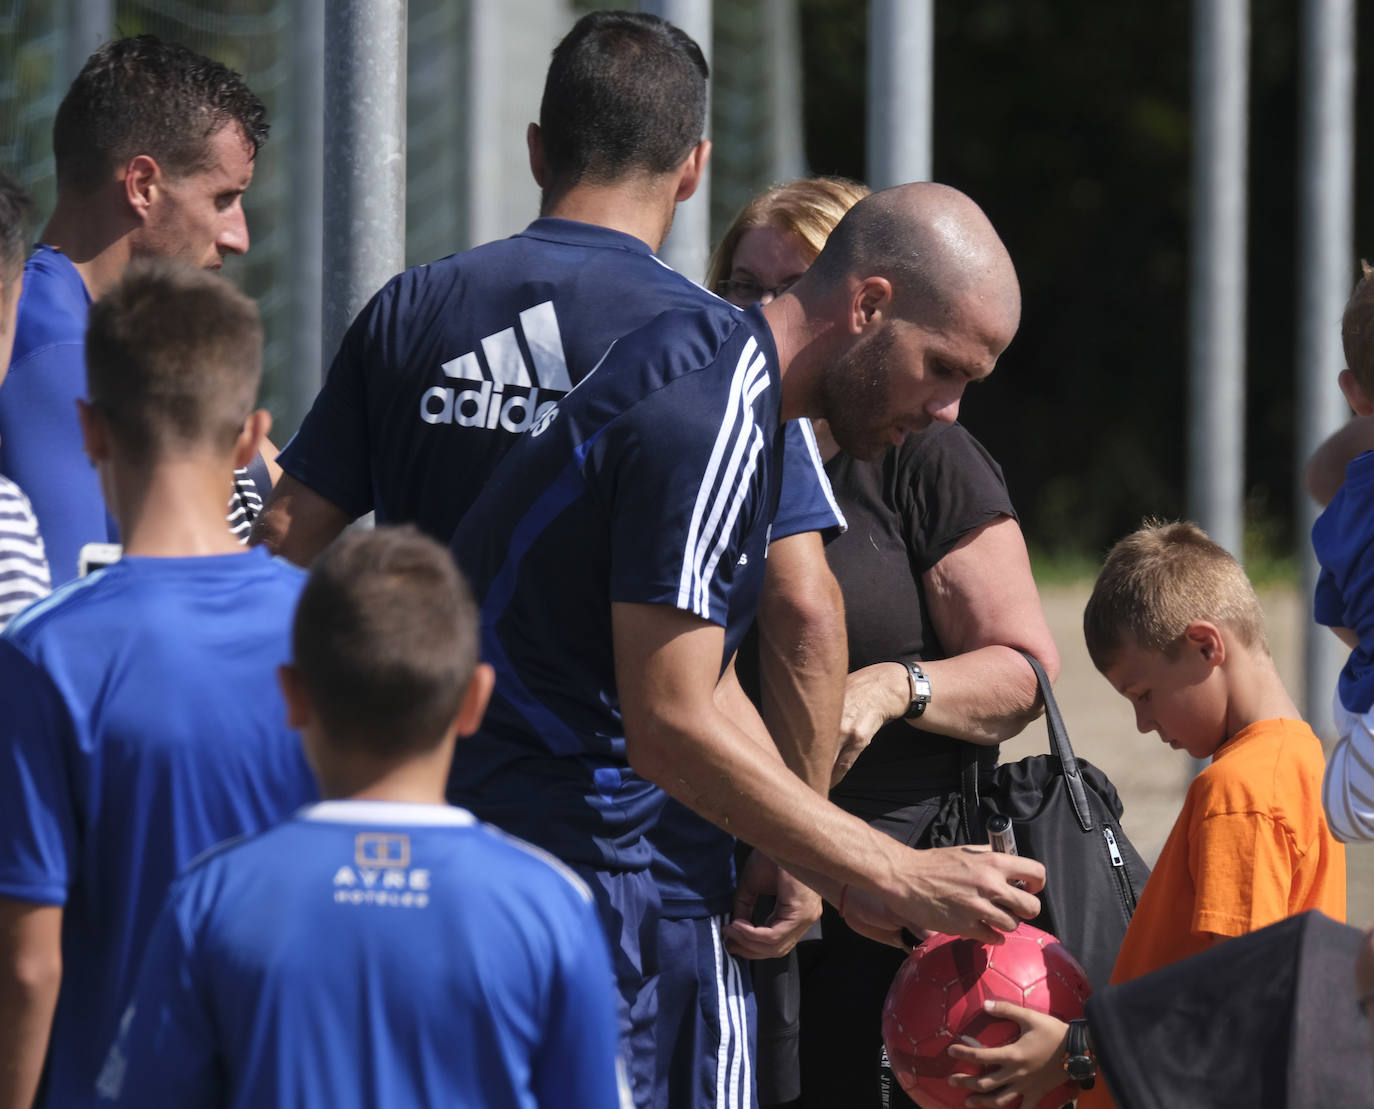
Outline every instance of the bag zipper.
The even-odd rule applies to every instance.
[[[1120,852],[1112,829],[1104,826],[1103,834],[1109,853],[1112,867],[1116,875],[1123,906],[1128,921],[1131,917],[1137,900],[1126,869],[1124,859]]]

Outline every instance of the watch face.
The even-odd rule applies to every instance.
[[[929,679],[919,678],[914,681],[915,692],[918,697],[929,699],[931,695],[931,688]]]
[[[1065,1063],[1065,1070],[1071,1079],[1077,1082],[1082,1082],[1094,1079],[1096,1072],[1095,1062],[1089,1056],[1070,1056]]]

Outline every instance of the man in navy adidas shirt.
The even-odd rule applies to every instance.
[[[605,942],[586,886],[560,862],[442,802],[456,739],[475,730],[492,687],[491,667],[479,663],[475,604],[444,548],[408,526],[349,535],[321,556],[301,597],[293,631],[293,662],[281,670],[282,687],[326,799],[272,830],[205,855],[177,882],[149,943],[139,983],[98,1085],[101,1096],[132,1106],[245,1107],[499,1106],[514,1109],[620,1109],[612,978]]]
[[[455,533],[453,548],[482,602],[483,652],[497,672],[496,690],[486,720],[455,768],[450,796],[479,805],[489,818],[546,847],[579,869],[603,904],[603,920],[619,916],[618,967],[635,964],[660,903],[648,874],[654,825],[669,795],[811,881],[864,934],[896,944],[903,926],[947,931],[992,941],[1038,911],[1040,864],[969,848],[913,852],[821,799],[785,766],[733,675],[732,655],[754,611],[782,459],[782,421],[825,416],[842,447],[866,458],[935,420],[954,420],[965,385],[988,376],[1019,324],[1019,290],[1010,258],[981,210],[960,192],[937,185],[912,185],[875,194],[850,210],[807,275],[778,300],[744,313],[720,303],[665,314],[616,343],[598,370],[541,415],[503,461]],[[717,1081],[748,1086],[747,1061],[720,1058]],[[717,873],[686,873],[685,882],[711,886]]]
[[[175,874],[201,852],[224,838],[265,828],[318,795],[275,682],[275,667],[287,658],[290,615],[305,579],[300,569],[239,544],[225,526],[223,509],[234,469],[257,452],[267,417],[253,407],[261,375],[262,331],[256,306],[219,277],[176,262],[135,262],[93,307],[86,345],[88,397],[80,412],[86,448],[125,541],[125,557],[24,610],[0,640],[0,1105],[31,1105],[47,1060],[40,1106],[92,1105],[95,1079],[128,999],[151,926]]]
[[[351,326],[310,414],[280,457],[285,473],[255,530],[255,538],[305,564],[354,517],[374,508],[381,522],[411,521],[445,542],[507,449],[599,361],[613,341],[668,309],[723,304],[653,255],[668,230],[676,203],[693,194],[705,163],[706,63],[690,37],[654,16],[629,12],[597,12],[581,19],[553,53],[538,124],[529,129],[531,167],[543,190],[542,216],[522,234],[402,273],[378,293]],[[784,502],[773,527],[761,612],[777,643],[794,645],[793,653],[764,660],[777,702],[801,709],[775,734],[788,762],[821,792],[829,786],[847,660],[838,591],[824,558],[818,531],[841,524],[804,422],[790,425]],[[676,805],[654,836],[656,872],[671,914],[700,922],[700,943],[710,950],[714,916],[729,911],[733,883],[729,837]],[[717,974],[673,993],[683,1000],[672,1012],[637,1011],[632,1023],[645,1028],[657,1021],[665,1043],[690,1035],[709,1046],[745,1011],[748,989],[740,968],[727,953]],[[782,887],[779,912],[752,937],[764,950],[787,951],[819,910],[814,893],[774,873]],[[673,1105],[706,1104],[714,1094],[714,1071],[702,1093],[676,1088]],[[464,793],[463,801],[487,817],[482,799]],[[653,1081],[640,1067],[634,1077],[641,1090]],[[710,874],[704,882],[684,869]]]

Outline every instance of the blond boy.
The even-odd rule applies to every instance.
[[[1239,563],[1191,523],[1146,526],[1114,545],[1084,613],[1084,633],[1093,663],[1135,709],[1137,728],[1198,759],[1211,761],[1194,779],[1129,926],[1110,981],[1125,982],[1200,952],[1214,944],[1313,908],[1344,920],[1346,884],[1344,849],[1331,835],[1320,803],[1324,762],[1320,741],[1299,715],[1270,657],[1259,600]],[[1022,1024],[1022,1038],[1003,1048],[951,1047],[951,1055],[989,1065],[984,1074],[954,1081],[980,1093],[966,1102],[971,1106],[1001,1105],[1010,1092],[1023,1093],[1027,1106],[1063,1080],[1070,1028],[1064,1022],[1008,1004],[994,1003],[992,1011]],[[1113,1104],[1100,1080],[1078,1100],[1080,1108]]]

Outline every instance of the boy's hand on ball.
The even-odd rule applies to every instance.
[[[964,1103],[972,1109],[1002,1109],[1019,1104],[1034,1107],[1046,1093],[1065,1083],[1064,1061],[1068,1024],[1050,1015],[1005,1001],[989,1000],[983,1007],[989,1015],[1017,1022],[1022,1031],[1018,1038],[1002,1046],[984,1047],[955,1042],[947,1049],[949,1056],[987,1068],[980,1074],[954,1074],[948,1080],[950,1084],[977,1092]]]

